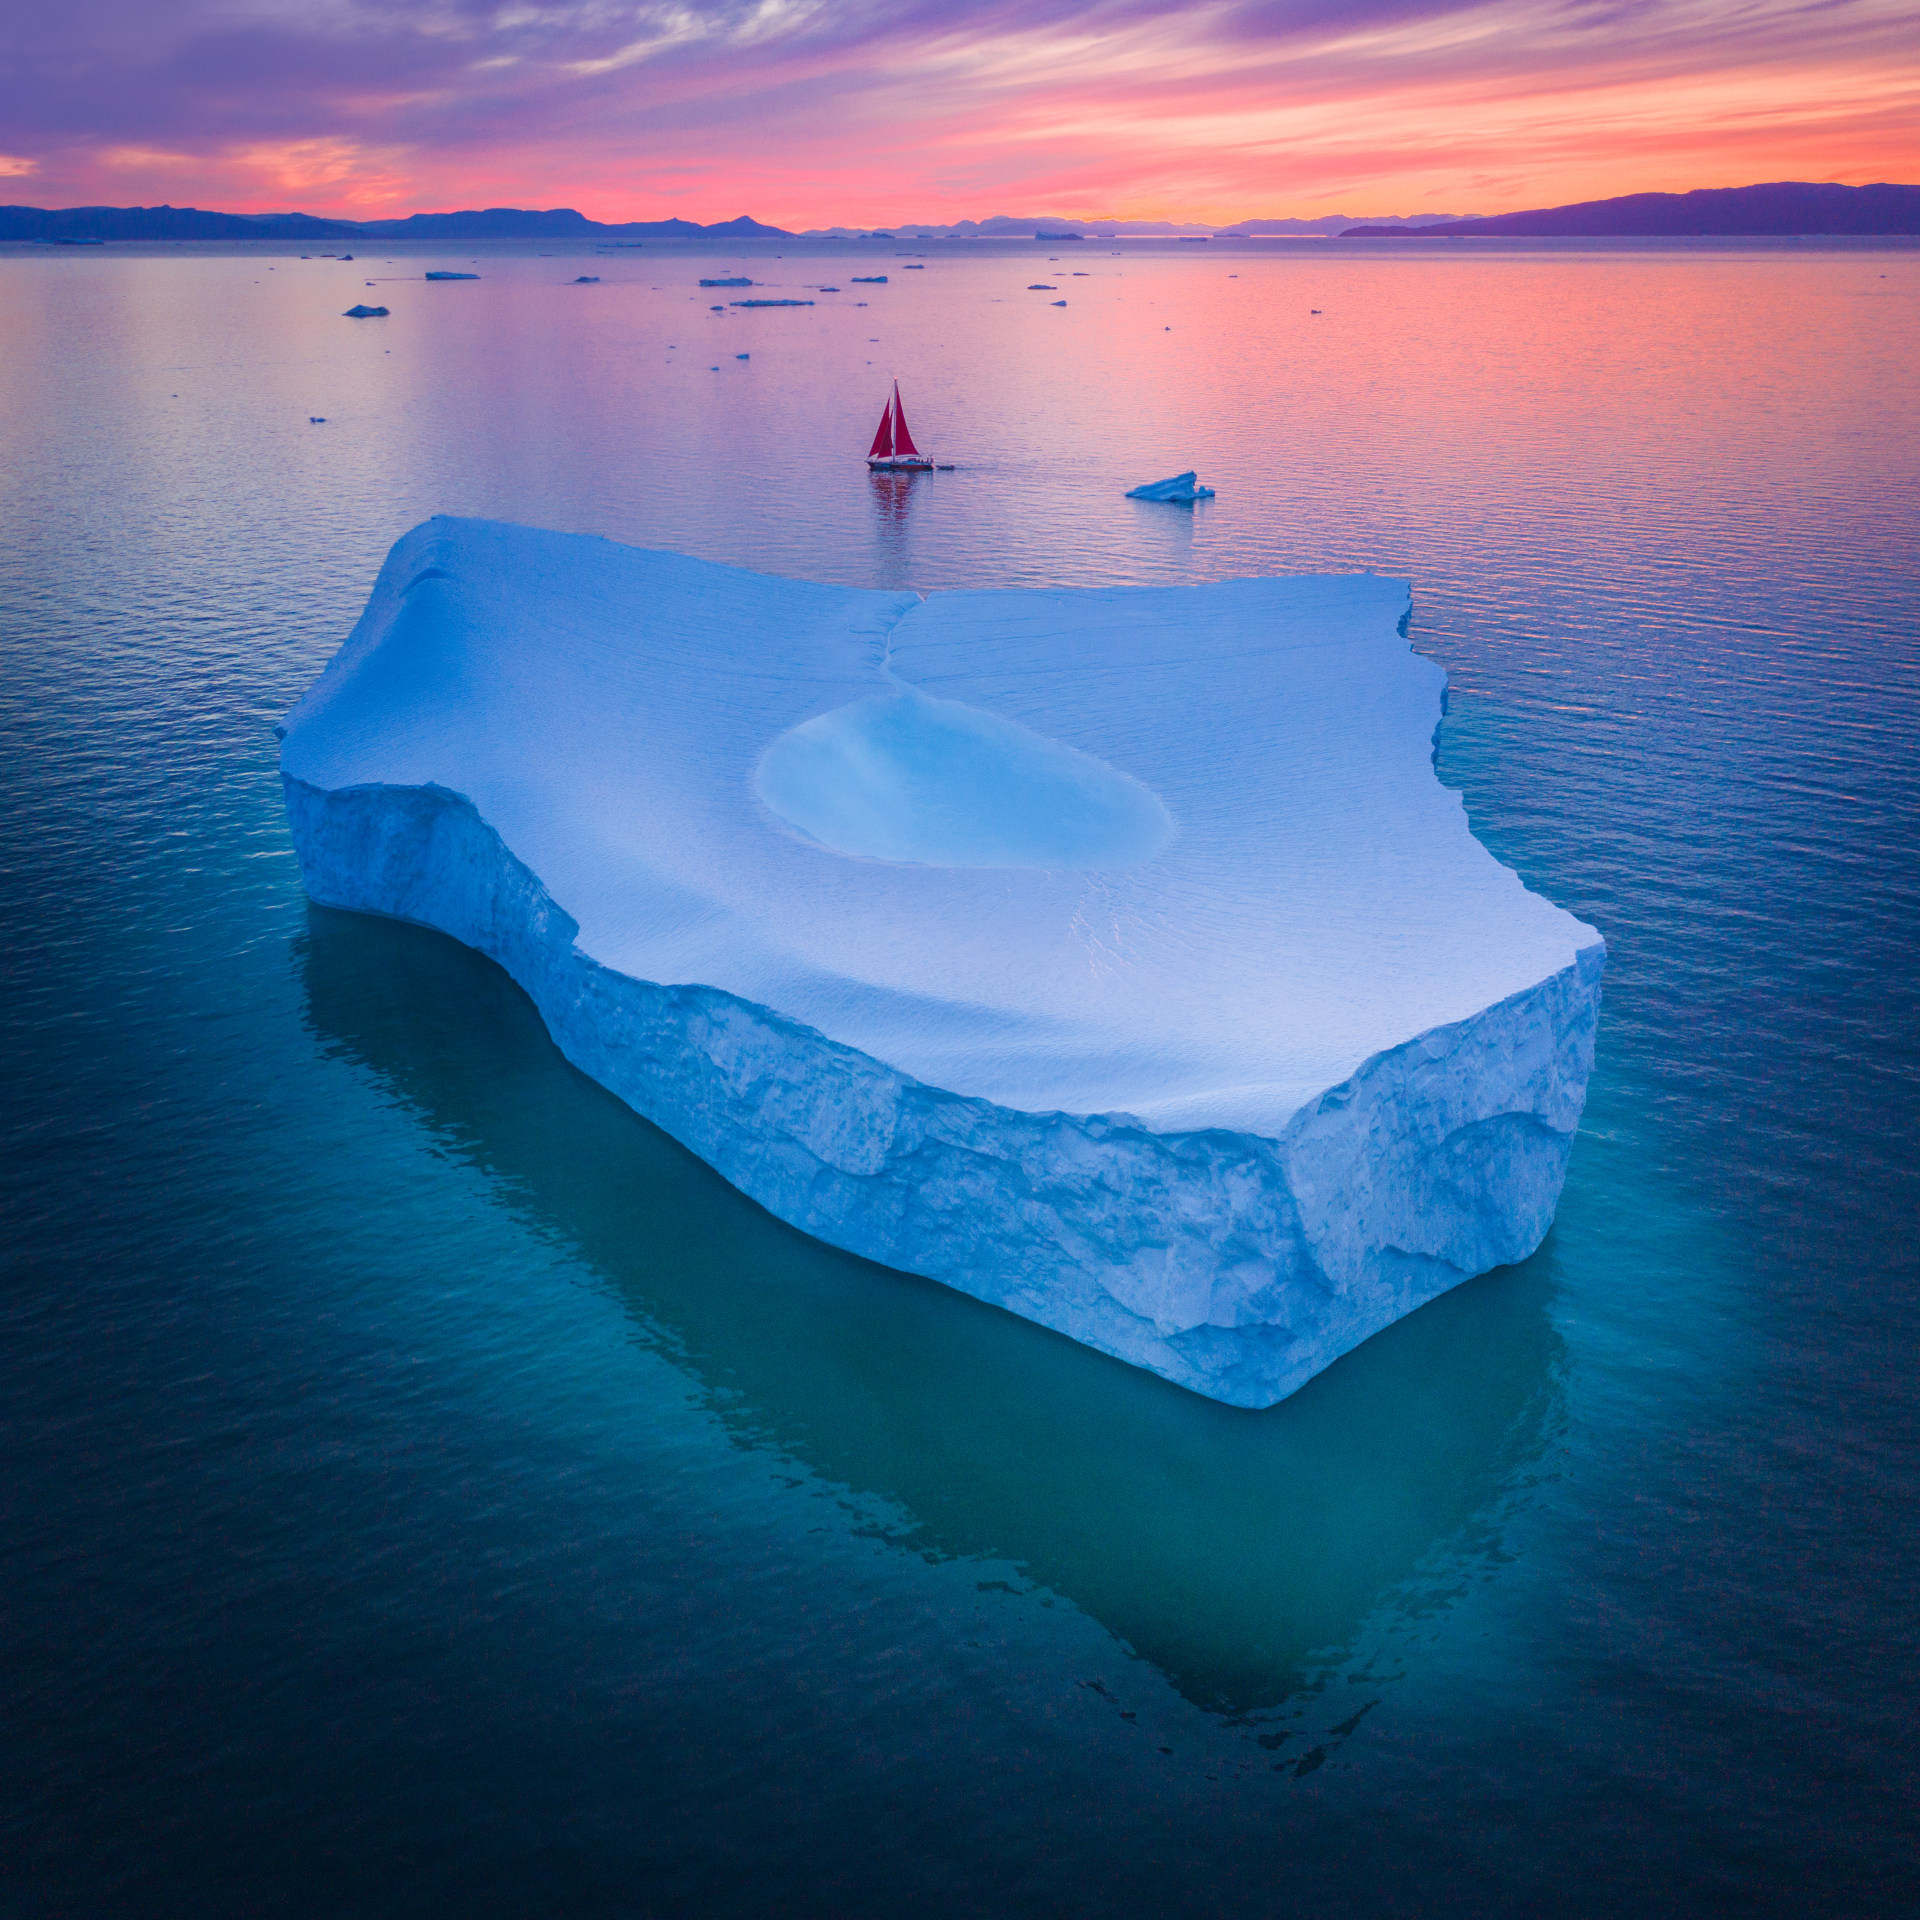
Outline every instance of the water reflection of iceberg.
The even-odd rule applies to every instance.
[[[498,1182],[503,1198],[592,1261],[707,1390],[713,1410],[741,1443],[778,1449],[825,1478],[906,1510],[900,1544],[932,1556],[1005,1560],[1081,1607],[1204,1707],[1238,1712],[1276,1703],[1352,1639],[1367,1614],[1450,1545],[1477,1554],[1502,1490],[1539,1448],[1559,1369],[1545,1308],[1551,1253],[1458,1287],[1375,1337],[1279,1406],[1255,1414],[1216,1404],[931,1282],[885,1272],[782,1225],[560,1058],[530,1003],[491,961],[430,930],[312,907],[302,957],[310,1022],[325,1044],[377,1072],[451,1147]]]

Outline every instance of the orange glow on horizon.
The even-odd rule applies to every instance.
[[[793,0],[767,0],[742,20],[694,7],[665,10],[647,31],[527,41],[529,8],[474,25],[449,53],[445,22],[403,44],[413,64],[389,80],[351,74],[324,100],[290,74],[285,101],[248,92],[225,131],[198,113],[166,127],[69,128],[58,138],[0,137],[10,199],[44,205],[152,203],[368,217],[486,205],[571,206],[598,220],[754,217],[787,228],[939,223],[998,214],[1225,224],[1250,217],[1499,212],[1623,194],[1792,180],[1920,180],[1920,46],[1906,8],[1889,0],[1840,0],[1819,8],[1752,0],[1743,11],[1680,0],[1650,19],[1607,31],[1539,0],[1491,0],[1432,15],[1253,34],[1228,6],[1092,11],[1027,26],[996,12],[980,23],[842,41]]]

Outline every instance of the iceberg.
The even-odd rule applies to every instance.
[[[370,317],[388,317],[389,309],[384,306],[371,306],[364,304],[357,304],[344,312],[343,317],[361,318]]]
[[[1591,1067],[1604,943],[1487,854],[1431,763],[1446,676],[1408,646],[1409,588],[1376,576],[1255,579],[1179,588],[877,592],[771,578],[678,555],[496,523],[438,518],[398,541],[350,638],[281,728],[284,793],[305,887],[318,903],[429,924],[493,957],[529,995],[564,1055],[781,1218],[843,1249],[944,1282],[1221,1401],[1269,1406],[1377,1330],[1460,1280],[1531,1252],[1551,1225]]]
[[[1165,502],[1187,502],[1215,497],[1215,489],[1197,485],[1197,473],[1191,470],[1185,473],[1130,489],[1124,497],[1146,501]]]

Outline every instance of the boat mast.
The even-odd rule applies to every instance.
[[[893,451],[896,457],[922,458],[909,433],[900,399],[897,379],[894,384],[892,401]]]

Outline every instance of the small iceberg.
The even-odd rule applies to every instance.
[[[888,284],[888,276],[884,274],[876,276],[851,276],[852,283],[859,284]]]
[[[1057,290],[1054,285],[1047,283],[1030,283],[1027,290],[1053,291]]]
[[[757,299],[737,300],[730,303],[732,306],[744,308],[797,307],[814,305],[812,300],[782,299]]]
[[[1190,502],[1215,496],[1215,490],[1198,485],[1196,472],[1188,472],[1129,490],[1125,498],[1161,502]]]
[[[371,306],[363,304],[357,304],[344,312],[343,317],[359,318],[376,317],[388,317],[389,309],[384,306]]]
[[[747,276],[731,276],[733,277],[701,278],[698,283],[703,288],[740,287],[750,286],[755,283]]]
[[[600,284],[600,276],[583,276],[576,276],[572,284],[580,285],[585,284]]]
[[[473,273],[441,270],[425,272],[424,278],[429,281],[477,280],[480,276]]]

